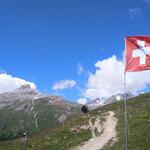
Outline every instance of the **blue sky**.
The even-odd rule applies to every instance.
[[[146,0],[70,0],[6,0],[0,2],[0,57],[0,66],[1,70],[5,70],[6,73],[25,80],[34,82],[40,91],[62,95],[68,99],[73,100],[73,101],[81,97],[81,93],[85,89],[89,76],[88,72],[95,73],[96,69],[94,66],[97,61],[101,61],[114,55],[119,59],[121,59],[124,48],[124,37],[128,35],[150,35],[150,29],[149,31],[150,23],[149,19],[150,9],[150,1]],[[75,88],[53,91],[52,86],[60,80],[67,80],[75,80],[76,84]],[[84,72],[79,76],[77,72],[79,64],[84,68]]]

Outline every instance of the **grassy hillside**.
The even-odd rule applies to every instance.
[[[68,118],[68,119],[62,126],[58,126],[52,129],[48,129],[44,130],[43,131],[29,137],[28,136],[27,142],[23,141],[23,139],[13,140],[15,141],[1,142],[0,145],[0,150],[24,150],[22,149],[31,150],[69,150],[75,146],[80,144],[84,141],[88,140],[91,136],[91,132],[87,129],[88,130],[72,130],[75,128],[79,128],[83,125],[89,124],[88,123],[88,121],[89,117],[103,114],[103,112],[106,112],[110,110],[114,111],[118,120],[117,129],[118,137],[118,141],[112,145],[111,142],[102,149],[105,150],[124,150],[125,145],[124,144],[124,105],[123,101],[120,102],[108,105],[90,112],[89,113],[85,115],[75,116],[72,118]],[[129,128],[129,149],[132,150],[149,150],[150,148],[150,95],[149,93],[147,94],[143,94],[137,97],[131,99],[127,101],[128,120]]]
[[[32,133],[36,132],[43,129],[52,128],[58,124],[59,122],[59,120],[58,120],[61,115],[65,115],[67,117],[80,111],[80,108],[72,106],[70,103],[70,106],[67,102],[63,101],[60,101],[60,105],[56,104],[53,104],[49,103],[49,99],[43,98],[39,98],[41,99],[36,100],[33,110],[31,112],[32,105],[32,101],[24,102],[18,102],[18,101],[11,106],[10,105],[2,108],[0,110],[0,141],[2,141],[8,139],[12,139],[17,137],[21,137],[26,130],[29,134]],[[38,122],[38,128],[36,125],[34,115],[36,114],[37,124]],[[23,109],[15,109],[19,107],[23,106]]]

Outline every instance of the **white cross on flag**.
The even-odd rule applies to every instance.
[[[125,71],[128,72],[133,72],[138,71],[149,70],[150,68],[150,36],[129,36],[131,37],[126,37],[125,41],[126,47],[126,62]]]

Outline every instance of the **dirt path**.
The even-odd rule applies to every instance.
[[[116,128],[117,120],[118,119],[114,118],[114,112],[110,111],[109,110],[107,117],[106,115],[106,120],[103,124],[102,126],[100,123],[98,122],[100,122],[98,118],[96,120],[94,124],[93,125],[90,119],[89,121],[89,125],[90,125],[93,138],[92,138],[88,141],[84,143],[84,145],[79,146],[74,149],[75,150],[99,150],[104,147],[104,145],[108,143],[111,139],[116,137],[117,133],[116,132]],[[100,130],[98,131],[102,131],[102,134],[99,136],[97,138],[94,132],[95,127],[96,128]]]

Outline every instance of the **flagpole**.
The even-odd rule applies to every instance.
[[[127,91],[126,76],[126,68],[124,68],[124,115],[125,125],[124,123],[125,127],[125,150],[128,150],[128,126],[127,111]],[[124,63],[124,67],[126,67],[126,37],[125,39],[125,48]]]
[[[124,92],[125,99],[124,97],[124,111],[125,125],[125,150],[128,150],[128,125],[127,112],[127,97],[126,92],[127,94],[126,80],[126,72],[124,72],[124,90],[125,94]]]

